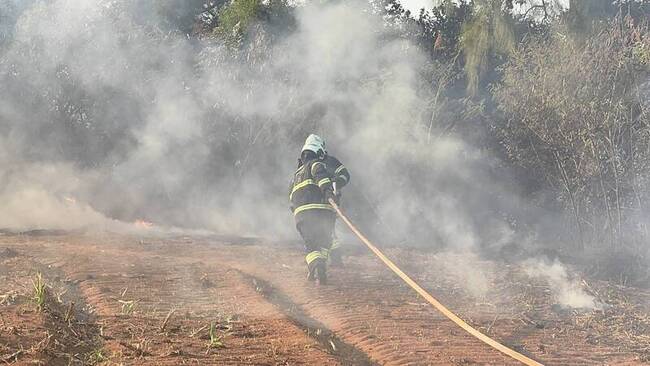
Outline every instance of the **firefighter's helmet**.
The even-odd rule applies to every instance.
[[[325,142],[323,138],[319,136],[314,134],[310,134],[305,141],[304,145],[301,151],[303,152],[307,150],[311,151],[319,155],[325,154],[326,151],[325,146]]]

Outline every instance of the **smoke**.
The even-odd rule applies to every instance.
[[[0,48],[0,125],[1,151],[0,199],[4,203],[0,215],[0,228],[48,228],[103,227],[107,222],[143,219],[162,225],[206,229],[243,235],[296,236],[287,201],[287,188],[303,139],[313,131],[326,137],[329,151],[343,161],[352,173],[352,185],[343,193],[353,215],[363,223],[381,221],[397,237],[429,246],[447,246],[466,253],[482,247],[498,248],[518,239],[506,217],[521,205],[508,177],[494,175],[497,161],[459,137],[443,133],[438,121],[430,114],[437,69],[395,25],[389,25],[364,2],[314,2],[292,9],[289,27],[268,27],[262,22],[252,25],[245,49],[236,56],[218,40],[169,31],[169,19],[133,0],[55,0],[51,1],[14,1],[2,31],[5,39]]]
[[[70,168],[62,164],[48,165],[33,164],[22,167],[17,171],[11,172],[10,177],[6,179],[0,193],[4,207],[0,212],[0,219],[3,228],[10,228],[16,230],[24,231],[36,228],[41,229],[76,229],[88,225],[95,226],[102,225],[108,222],[104,216],[100,214],[84,203],[77,203],[74,197],[69,193],[78,188],[79,180],[72,175],[67,174]],[[52,184],[44,184],[49,177]]]
[[[481,260],[475,252],[459,251],[455,252],[446,252],[440,253],[437,257],[441,261],[442,272],[449,275],[453,283],[461,285],[467,292],[470,295],[476,299],[485,300],[490,293],[494,279],[493,273],[495,268],[489,263]]]
[[[546,280],[548,283],[555,301],[562,306],[572,308],[595,309],[602,309],[603,305],[592,296],[585,292],[576,278],[572,278],[569,274],[565,266],[557,259],[552,262],[540,259],[529,259],[523,263],[525,271],[529,276]]]

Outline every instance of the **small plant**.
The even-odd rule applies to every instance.
[[[136,307],[137,301],[133,300],[127,301],[122,300],[118,300],[122,305],[121,311],[123,315],[131,315]]]
[[[94,365],[108,360],[108,359],[104,354],[102,349],[96,349],[93,351],[89,353],[91,354],[88,354],[88,362],[90,365]]]
[[[37,306],[39,311],[41,311],[44,309],[46,302],[47,289],[41,273],[40,272],[36,274],[36,278],[32,279],[32,283],[34,292],[33,299]]]
[[[64,321],[69,324],[71,323],[71,321],[74,317],[74,302],[70,302],[68,309],[64,318]]]
[[[209,329],[209,333],[210,341],[208,345],[208,350],[206,351],[206,355],[211,349],[216,348],[221,348],[225,346],[223,342],[223,337],[218,335],[216,330],[216,326],[214,322],[211,322]]]

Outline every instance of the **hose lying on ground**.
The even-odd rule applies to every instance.
[[[505,346],[482,333],[471,326],[444,306],[414,281],[400,269],[389,259],[359,231],[343,213],[338,205],[330,198],[330,203],[338,215],[352,231],[372,252],[406,283],[440,312],[460,327],[476,338],[485,343],[493,348],[526,365],[533,366],[543,366],[542,364]]]

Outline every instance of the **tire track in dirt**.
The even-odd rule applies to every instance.
[[[459,365],[470,364],[493,365],[518,365],[518,363],[470,336],[433,310],[369,256],[348,258],[348,268],[333,271],[330,286],[319,287],[305,281],[301,252],[280,246],[251,246],[235,248],[214,243],[203,243],[211,249],[198,249],[193,254],[210,259],[210,252],[219,252],[221,257],[228,258],[229,265],[257,278],[262,278],[300,307],[311,317],[321,322],[344,341],[367,354],[377,363],[389,365],[415,364],[420,365]],[[490,334],[505,344],[546,364],[571,366],[584,365],[626,364],[633,357],[610,346],[588,344],[583,333],[555,334],[555,330],[533,324],[525,324],[505,313]],[[477,311],[465,306],[454,307],[461,314],[473,314],[465,318],[477,327],[485,331],[501,313],[501,308],[491,311]],[[426,269],[418,269],[421,276],[426,276]],[[444,301],[451,304],[456,301]]]
[[[289,297],[273,288],[269,283],[261,279],[240,272],[243,277],[250,281],[263,296],[282,311],[285,315],[310,336],[316,340],[324,347],[337,356],[342,363],[348,365],[357,365],[361,366],[370,365],[377,365],[367,355],[356,348],[342,341],[338,336],[317,320],[310,317],[301,308],[291,301]]]
[[[330,286],[317,286],[306,281],[302,254],[298,247],[254,242],[239,246],[216,239],[188,237],[139,239],[130,237],[111,236],[99,239],[81,238],[41,242],[39,255],[64,270],[77,282],[90,303],[96,307],[109,344],[122,353],[119,358],[136,364],[178,364],[182,361],[221,364],[337,364],[360,359],[387,365],[513,365],[518,364],[470,336],[436,312],[369,255],[358,255],[347,258],[347,268],[332,270]],[[429,254],[395,253],[394,258],[406,258],[405,268],[419,283],[433,286],[432,292],[470,323],[507,345],[548,365],[634,365],[634,356],[609,345],[587,343],[586,332],[565,317],[549,318],[545,305],[535,304],[525,310],[537,320],[522,320],[521,310],[507,307],[517,299],[506,297],[487,307],[467,300],[448,279],[442,278],[444,268],[437,270]],[[227,347],[205,356],[206,332],[202,333],[204,339],[188,338],[187,334],[216,319],[221,332],[230,335],[224,340]],[[118,300],[127,286],[126,299],[139,299],[138,310],[131,316],[120,315],[121,307]],[[171,317],[170,330],[161,335],[156,330],[171,308],[179,309],[178,316]],[[348,348],[338,355],[329,355],[327,342],[336,339],[335,347]],[[147,354],[137,354],[138,340],[147,339]],[[314,328],[322,330],[317,342],[307,336]],[[511,283],[510,272],[502,270],[504,278],[499,278],[497,283]],[[128,339],[132,350],[118,343],[116,339]],[[509,297],[526,296],[515,292],[501,291]]]
[[[108,353],[112,353],[114,359],[139,365],[154,364],[176,365],[187,362],[197,362],[201,364],[310,364],[329,365],[340,363],[317,343],[308,337],[270,304],[245,281],[238,272],[223,267],[219,269],[209,268],[198,261],[158,256],[128,249],[121,244],[117,249],[108,243],[95,244],[81,241],[74,243],[44,243],[38,254],[41,259],[51,267],[64,271],[69,279],[76,282],[97,316]],[[192,338],[190,334],[215,321],[216,328],[225,345],[206,352],[208,339],[206,328]],[[177,309],[169,324],[167,332],[160,332],[161,323],[171,309]],[[132,314],[124,314],[121,301],[137,301]]]
[[[308,316],[319,321],[344,341],[366,354],[375,362],[388,365],[419,364],[435,365],[466,364],[478,364],[513,365],[517,364],[449,324],[429,308],[418,305],[419,300],[400,283],[386,276],[380,266],[359,267],[354,271],[334,271],[331,285],[320,287],[306,281],[303,271],[301,255],[292,251],[281,253],[260,246],[235,247],[210,244],[210,249],[198,247],[190,253],[183,253],[209,259],[216,251],[228,264],[248,275],[266,281],[276,290],[286,295],[291,303],[304,310]]]

